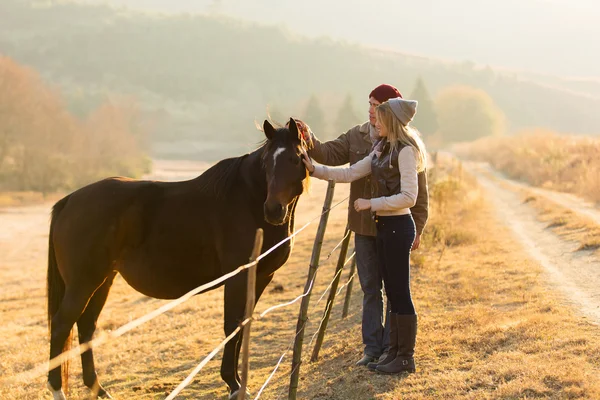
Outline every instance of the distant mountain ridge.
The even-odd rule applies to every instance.
[[[457,62],[464,60],[520,71],[534,71],[541,74],[568,77],[600,77],[600,53],[593,51],[600,36],[600,4],[595,0],[452,0],[424,0],[416,1],[380,0],[373,2],[358,0],[305,0],[301,1],[281,0],[215,0],[211,1],[179,0],[77,0],[88,3],[106,3],[121,7],[167,13],[190,13],[219,14],[246,20],[286,27],[298,34],[313,38],[325,36],[381,48],[387,48],[412,54],[451,60]]]
[[[344,96],[351,93],[366,115],[366,96],[373,87],[383,82],[395,83],[405,95],[410,94],[417,78],[422,76],[432,96],[448,85],[462,84],[478,87],[488,92],[507,116],[511,129],[538,126],[564,132],[591,134],[600,134],[600,101],[595,95],[600,89],[583,90],[584,83],[553,78],[540,79],[538,75],[519,75],[512,73],[500,73],[488,67],[481,68],[472,63],[446,63],[426,58],[371,49],[326,39],[306,39],[277,27],[239,21],[221,16],[185,15],[162,17],[115,10],[105,6],[86,6],[74,4],[61,4],[31,7],[25,1],[3,0],[0,4],[0,52],[39,70],[46,79],[60,86],[74,109],[83,113],[111,93],[136,96],[144,110],[153,117],[157,127],[156,140],[218,138],[248,140],[254,121],[265,117],[267,105],[274,105],[285,115],[300,115],[308,98],[313,93],[319,97],[329,120],[333,121]]]

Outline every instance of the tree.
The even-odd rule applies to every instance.
[[[418,108],[416,116],[411,124],[417,128],[422,133],[425,138],[434,135],[438,128],[438,121],[433,102],[423,80],[420,76],[416,82],[415,88],[411,94],[410,98],[418,101]]]
[[[323,111],[316,96],[313,94],[309,99],[302,119],[310,126],[312,131],[318,136],[323,137],[327,137],[325,116]]]
[[[350,128],[362,122],[359,112],[358,112],[355,107],[353,98],[349,93],[345,98],[339,110],[334,126],[336,135],[346,131]]]
[[[122,100],[115,103],[108,101],[89,114],[85,122],[86,128],[86,157],[90,174],[80,176],[81,184],[88,183],[101,176],[115,175],[133,177],[139,176],[148,171],[148,160],[144,155],[145,139],[144,132],[140,130],[139,111],[135,103],[128,103]]]
[[[0,186],[18,190],[37,190],[46,192],[49,187],[61,184],[67,180],[66,175],[59,166],[64,166],[63,152],[70,151],[75,132],[76,122],[67,112],[59,95],[45,85],[35,71],[24,67],[5,57],[0,57]]]
[[[435,99],[435,109],[438,117],[440,140],[445,143],[471,141],[481,137],[499,135],[503,133],[505,125],[504,115],[488,94],[482,90],[467,86],[454,86],[444,89]]]
[[[45,193],[60,189],[70,189],[110,175],[138,176],[147,171],[148,159],[143,152],[146,146],[144,133],[141,129],[138,109],[132,104],[106,104],[94,111],[84,123],[69,112],[60,94],[44,83],[38,73],[5,57],[0,57],[0,190],[33,190]]]

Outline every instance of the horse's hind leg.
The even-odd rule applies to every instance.
[[[83,313],[79,318],[77,322],[79,342],[81,346],[91,340],[96,329],[98,317],[105,304],[107,298],[116,273],[112,273],[94,293]],[[93,350],[89,349],[81,355],[81,358],[84,384],[92,390],[93,395],[102,398],[112,398],[98,382],[97,376],[94,363]]]
[[[97,286],[79,285],[74,285],[67,287],[63,298],[58,309],[51,322],[50,343],[50,360],[61,354],[67,343],[67,340],[71,340],[71,336],[72,328],[83,312],[89,299],[92,295]],[[61,371],[60,366],[51,370],[48,375],[48,379],[49,387],[52,391],[55,399],[65,399],[61,389],[63,385],[67,386],[67,382],[62,382]]]

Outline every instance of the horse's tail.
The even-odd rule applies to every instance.
[[[48,326],[50,334],[50,341],[52,338],[52,330],[51,326],[53,317],[55,316],[59,308],[65,293],[65,284],[59,272],[53,242],[53,233],[55,221],[59,214],[64,208],[68,200],[69,195],[56,203],[53,208],[51,218],[49,234],[48,268],[47,273]],[[64,390],[68,393],[68,381],[69,361],[65,361],[61,366],[62,386]],[[72,329],[69,334],[62,350],[64,352],[70,350],[72,341]]]

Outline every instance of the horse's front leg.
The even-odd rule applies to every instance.
[[[231,279],[225,284],[224,307],[224,328],[225,336],[228,337],[239,325],[242,321],[245,309],[246,293],[246,273],[243,273]],[[240,387],[240,380],[237,368],[240,348],[242,341],[242,331],[239,331],[225,346],[222,359],[221,370],[221,376],[229,388],[230,394],[233,399]]]
[[[247,273],[242,273],[226,283],[225,288],[225,318],[224,325],[225,335],[229,336],[239,325],[243,321],[246,301]],[[238,371],[238,367],[239,355],[242,342],[242,330],[233,339],[226,344],[223,355],[221,367],[221,377],[228,385],[230,392],[230,399],[235,399],[240,388],[240,377]],[[256,282],[255,302],[257,302],[268,284],[272,279],[272,275],[264,276],[258,275]]]

